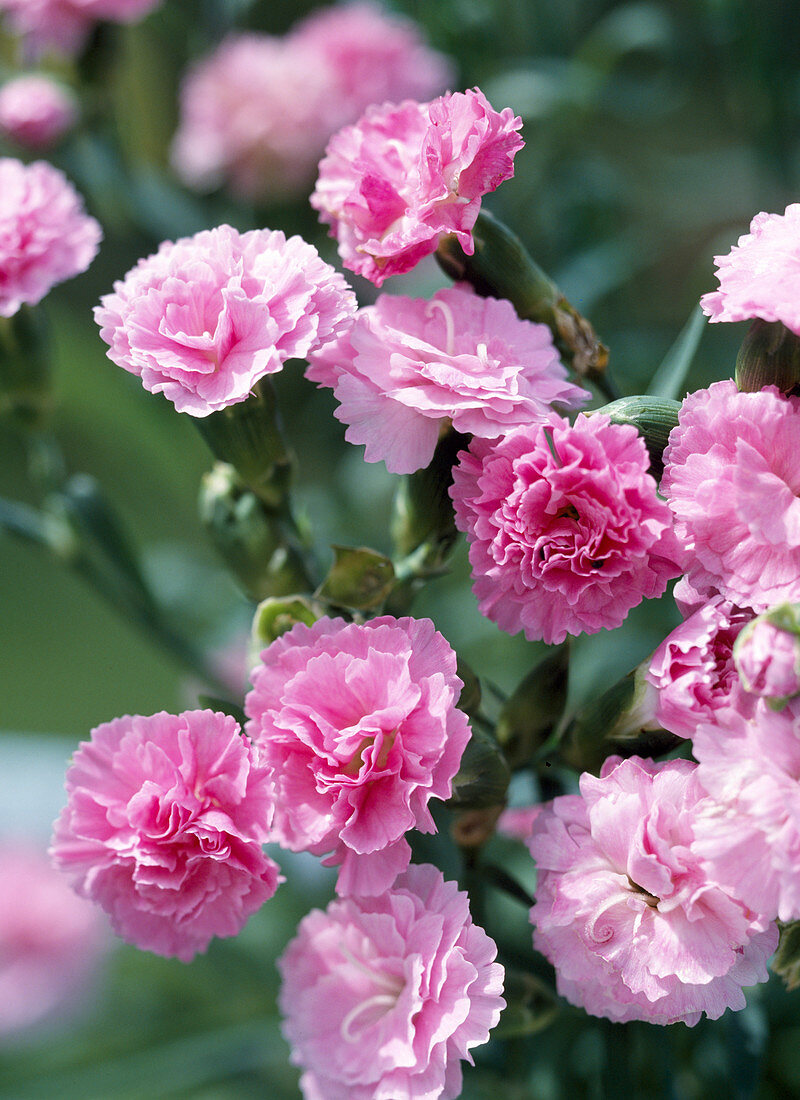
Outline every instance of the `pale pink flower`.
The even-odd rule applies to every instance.
[[[79,51],[96,22],[101,20],[122,23],[130,23],[141,19],[162,2],[162,0],[0,0],[0,12],[6,12],[11,30],[15,33],[26,37],[30,55],[39,56],[50,48],[69,54]]]
[[[311,202],[337,239],[343,264],[379,285],[391,275],[408,271],[423,257],[434,251],[442,235],[455,234],[467,255],[475,251],[471,235],[484,195],[513,174],[513,158],[524,143],[518,133],[522,121],[508,108],[496,113],[479,89],[441,97],[427,104],[413,101],[371,107],[355,125],[343,128],[330,140]]]
[[[745,691],[780,703],[800,693],[800,641],[795,633],[785,629],[770,620],[768,616],[757,618],[741,632],[733,651],[733,660]]]
[[[712,322],[731,322],[757,318],[770,322],[780,321],[794,332],[800,335],[800,204],[790,204],[782,215],[759,212],[751,222],[750,233],[743,235],[727,255],[714,257],[718,270],[719,290],[702,295],[701,306]]]
[[[108,913],[117,935],[143,949],[187,961],[206,949],[212,937],[237,935],[250,915],[274,894],[280,879],[277,865],[262,852],[273,810],[267,771],[256,763],[256,755],[231,717],[205,709],[174,716],[163,712],[150,716],[126,716],[98,726],[76,753],[65,778],[69,801],[56,823],[51,851],[56,866],[68,873],[78,894],[93,900]]]
[[[696,764],[680,760],[657,764],[634,757],[626,761],[614,756],[605,762],[599,779],[585,773],[580,780],[581,794],[559,797],[537,819],[529,846],[538,868],[536,903],[531,911],[535,945],[556,967],[559,993],[588,1012],[620,1022],[638,1019],[661,1025],[681,1021],[692,1027],[704,1013],[715,1020],[728,1008],[741,1009],[746,1005],[742,987],[768,980],[766,964],[777,944],[778,932],[760,905],[751,910],[705,871],[695,846],[695,826],[708,801],[698,780]]]
[[[699,720],[713,717],[715,711],[728,706],[734,706],[745,712],[754,705],[754,699],[743,690],[734,664],[733,646],[742,628],[753,619],[753,612],[733,606],[719,596],[715,596],[672,631],[657,649],[650,661],[646,679],[659,690],[655,717],[664,728],[680,737],[691,738]]]
[[[0,89],[0,131],[20,145],[32,149],[44,148],[53,144],[73,126],[77,117],[77,109],[75,97],[67,88],[46,75],[31,73],[7,81]]]
[[[374,305],[360,310],[355,324],[340,341],[311,356],[307,378],[332,388],[340,406],[334,415],[349,426],[345,436],[350,443],[366,445],[365,460],[384,461],[391,472],[407,474],[430,464],[444,420],[451,420],[456,431],[494,439],[516,427],[543,422],[551,416],[553,402],[567,409],[590,400],[591,394],[568,381],[547,326],[519,319],[509,301],[480,297],[467,288],[455,287],[438,291],[430,301],[381,294]]]
[[[725,380],[689,395],[682,404],[678,425],[672,431],[664,454],[665,470],[660,487],[676,517],[675,532],[685,547],[688,580],[699,593],[717,591],[733,603],[759,612],[780,601],[800,601],[800,467],[795,459],[800,449],[800,399],[782,397],[773,386],[754,393],[739,392],[733,380]]]
[[[429,864],[410,866],[391,888],[378,897],[337,899],[324,911],[314,910],[300,922],[298,933],[277,963],[283,979],[278,1002],[284,1017],[283,1032],[291,1048],[291,1061],[302,1068],[301,1088],[306,1100],[454,1100],[462,1091],[461,1059],[472,1063],[471,1049],[486,1042],[503,1009],[503,967],[495,961],[497,950],[493,941],[471,919],[467,895]]]
[[[246,697],[247,732],[259,749],[274,783],[276,809],[272,837],[285,847],[329,856],[328,863],[341,865],[336,889],[341,894],[379,894],[408,866],[411,852],[405,834],[409,829],[436,832],[428,806],[430,798],[447,799],[470,733],[466,716],[455,707],[463,682],[456,676],[456,655],[430,620],[384,616],[360,625],[323,617],[311,627],[299,623],[265,649],[251,675],[252,689]]]
[[[280,370],[287,359],[303,356],[338,335],[349,325],[356,309],[355,297],[340,274],[321,260],[315,249],[297,236],[287,239],[282,232],[264,229],[242,233],[226,225],[176,241],[162,243],[157,253],[141,260],[95,309],[95,318],[109,347],[108,358],[140,378],[148,392],[163,392],[179,411],[200,417],[245,400],[258,379]]]
[[[4,840],[0,843],[0,1037],[56,1018],[57,1014],[73,1015],[76,1007],[88,990],[107,943],[107,931],[95,907],[75,895],[66,882],[51,866],[44,852],[18,841]]]
[[[475,439],[459,456],[451,491],[458,528],[467,533],[474,585],[480,611],[510,634],[523,629],[527,638],[558,644],[568,635],[618,627],[642,598],[662,595],[668,581],[678,573],[679,548],[674,537],[669,509],[658,497],[644,442],[632,426],[613,424],[606,415],[578,416],[574,426],[554,415],[549,425],[517,430],[496,442]]]
[[[526,841],[530,838],[534,823],[544,808],[544,804],[539,803],[531,805],[518,807],[509,807],[501,813],[496,826],[497,832],[515,839]]]
[[[749,719],[732,709],[716,713],[713,722],[702,722],[693,737],[693,751],[700,764],[698,773],[700,781],[714,799],[714,804],[697,823],[697,851],[707,860],[708,874],[744,903],[782,921],[800,919],[800,711],[794,703],[777,712],[760,700]]]
[[[0,158],[0,316],[11,317],[25,304],[35,305],[57,284],[86,270],[96,255],[103,234],[96,220],[85,213],[81,198],[63,173],[42,160],[26,165],[13,158]]]

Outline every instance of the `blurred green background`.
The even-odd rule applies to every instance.
[[[622,393],[641,392],[712,280],[712,256],[727,251],[758,210],[780,211],[798,196],[800,156],[800,15],[789,0],[641,0],[396,0],[391,8],[416,18],[434,46],[455,58],[459,89],[479,85],[497,109],[509,105],[524,117],[526,146],[516,160],[516,174],[486,204],[512,226],[610,347],[613,374]],[[168,0],[139,27],[103,27],[78,65],[88,123],[52,158],[72,177],[106,232],[100,255],[85,275],[56,289],[43,304],[54,345],[55,428],[70,472],[93,472],[122,516],[173,622],[211,652],[240,642],[253,611],[209,547],[196,515],[197,485],[211,458],[193,424],[108,361],[90,313],[99,296],[160,241],[228,221],[242,229],[263,225],[303,233],[332,261],[335,254],[305,200],[257,209],[234,203],[223,193],[200,197],[183,190],[168,168],[167,150],[177,119],[176,92],[184,68],[234,27],[280,33],[317,5],[286,0]],[[114,952],[95,1004],[63,1029],[0,1049],[0,1095],[10,1098],[258,1097],[297,1098],[296,1077],[277,1029],[274,961],[304,911],[330,897],[331,877],[302,859],[284,867],[290,880],[235,941],[219,943],[189,967],[121,947]],[[0,535],[0,598],[4,627],[0,659],[0,729],[13,734],[15,770],[0,770],[37,798],[46,772],[41,821],[52,813],[53,775],[92,726],[120,714],[181,709],[194,702],[197,683],[180,665],[48,555]],[[800,1002],[774,979],[743,1012],[695,1029],[609,1025],[568,1009],[543,1032],[478,1051],[478,1070],[466,1076],[465,1098],[659,1097],[695,1100],[726,1090],[731,1097],[800,1097]],[[388,525],[396,479],[344,443],[331,396],[307,383],[294,363],[276,381],[284,419],[298,457],[297,508],[311,521],[320,558],[330,560],[330,543],[363,544],[390,553]],[[541,648],[502,634],[477,614],[465,550],[460,546],[449,577],[429,584],[415,604],[484,677],[509,692],[538,658]],[[621,630],[578,641],[572,698],[587,698],[652,652],[677,617],[668,600],[637,608]],[[704,332],[687,389],[731,376],[741,326],[714,326]],[[29,477],[23,439],[5,422],[0,433],[0,496],[38,504],[41,492]],[[523,956],[531,936],[524,908],[493,894],[487,900],[492,927],[503,927],[508,957]],[[386,289],[424,295],[445,281],[431,261]],[[531,877],[523,850],[496,839],[500,855]],[[13,51],[7,40],[3,55],[9,73]],[[375,292],[359,281],[362,303]]]

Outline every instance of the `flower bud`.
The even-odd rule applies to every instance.
[[[492,1033],[495,1038],[508,1039],[518,1038],[535,1034],[551,1024],[560,1011],[559,1000],[555,993],[544,981],[532,974],[507,968],[505,973],[504,992],[506,1007],[499,1023]]]
[[[353,548],[334,545],[334,562],[326,578],[315,594],[317,598],[335,606],[364,611],[373,609],[381,605],[393,588],[395,580],[394,568],[390,559],[369,548]]]
[[[322,615],[322,609],[303,596],[280,598],[270,597],[260,602],[254,615],[251,632],[251,646],[254,656],[253,664],[259,653],[280,636],[299,622],[312,626]]]
[[[780,926],[780,939],[777,951],[771,964],[770,968],[782,978],[789,991],[795,990],[800,984],[800,921],[794,921]]]
[[[501,748],[490,734],[473,725],[471,738],[464,751],[459,769],[452,782],[452,794],[447,804],[451,809],[464,810],[476,810],[505,805],[507,788],[510,780],[510,769]]]
[[[536,752],[547,740],[563,712],[567,694],[569,666],[569,646],[563,645],[550,653],[525,677],[502,708],[496,730],[496,736],[512,768],[526,767]]]
[[[735,372],[735,381],[740,391],[756,392],[769,385],[775,385],[782,393],[787,393],[800,383],[800,337],[778,321],[772,322],[755,319],[745,337],[738,354]]]
[[[784,604],[775,607],[753,619],[740,632],[733,646],[734,663],[745,690],[767,699],[774,709],[781,709],[789,699],[800,693],[800,604]]]
[[[613,423],[622,424],[632,424],[643,438],[650,458],[650,471],[658,482],[663,472],[663,453],[668,442],[670,432],[677,425],[681,402],[669,399],[643,395],[620,398],[598,409],[587,412],[587,417],[597,413],[608,415]]]

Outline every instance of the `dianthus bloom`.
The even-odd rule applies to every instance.
[[[26,36],[31,54],[36,56],[51,48],[67,53],[75,53],[80,49],[95,23],[101,20],[123,23],[130,23],[141,19],[159,4],[162,0],[0,0],[0,12],[7,12],[10,26],[14,33]]]
[[[716,595],[671,632],[654,653],[647,674],[648,681],[658,689],[657,719],[664,728],[680,737],[691,738],[700,719],[713,717],[715,711],[728,706],[735,706],[745,712],[754,705],[753,696],[748,697],[741,684],[734,664],[733,647],[741,629],[754,618],[751,611],[735,607]]]
[[[162,712],[148,717],[126,716],[98,726],[76,753],[65,778],[69,801],[56,823],[51,851],[56,866],[69,874],[79,895],[92,899],[108,913],[117,935],[141,948],[186,961],[207,948],[212,937],[237,935],[250,915],[275,893],[279,880],[278,866],[262,852],[273,812],[268,777],[233,718],[216,712],[197,710],[175,716]]]
[[[732,709],[717,713],[713,722],[702,722],[693,737],[693,751],[700,764],[698,777],[716,803],[697,825],[698,850],[707,860],[709,875],[746,904],[783,921],[800,919],[800,727],[800,710],[792,703],[778,713],[761,700],[749,719]]]
[[[760,611],[783,600],[800,601],[800,469],[795,458],[800,448],[800,399],[782,397],[774,387],[751,393],[739,392],[733,380],[725,380],[689,395],[682,404],[678,425],[672,431],[664,454],[665,470],[660,487],[676,517],[675,531],[687,550],[688,580],[699,592],[719,592],[734,604]]]
[[[43,148],[53,144],[74,125],[77,117],[76,99],[64,86],[44,74],[27,74],[6,82],[0,89],[0,131],[22,146],[33,149]]]
[[[442,235],[455,234],[466,254],[474,251],[471,233],[480,209],[482,196],[513,175],[513,158],[524,143],[518,133],[522,121],[509,108],[496,112],[479,89],[443,96],[429,103],[406,102],[370,107],[356,125],[345,127],[330,140],[311,202],[337,239],[343,264],[380,286],[387,277],[410,270],[422,258],[434,251]]]
[[[733,655],[736,669],[746,692],[778,702],[782,702],[800,693],[800,640],[793,630],[785,629],[767,615],[757,618],[742,631],[734,648]],[[780,614],[783,608],[773,609]]]
[[[304,1069],[300,1085],[306,1100],[407,1100],[451,1100],[460,1095],[462,1082],[461,1059],[472,1063],[471,1049],[486,1042],[503,1009],[503,967],[495,961],[496,945],[471,919],[467,895],[432,865],[411,865],[389,891],[376,898],[349,898],[333,901],[325,912],[314,910],[300,922],[298,933],[278,963],[283,979],[279,998],[284,1034],[292,1049],[291,1061]]]
[[[584,773],[580,781],[581,794],[556,798],[535,823],[529,847],[538,867],[536,902],[531,912],[535,945],[556,967],[559,993],[591,1014],[622,1022],[638,1019],[661,1025],[681,1021],[692,1027],[704,1012],[714,1020],[728,1008],[741,1009],[746,1005],[742,987],[768,980],[766,965],[779,936],[760,906],[750,910],[706,872],[695,849],[695,824],[708,800],[698,780],[696,764],[680,760],[657,764],[634,757],[624,761],[614,756],[605,762],[599,779]]]
[[[555,416],[548,425],[516,430],[496,443],[474,439],[468,451],[460,452],[451,491],[458,528],[467,533],[476,594],[481,612],[511,634],[523,629],[527,638],[558,645],[568,635],[618,627],[642,598],[662,595],[668,581],[678,573],[679,548],[673,534],[670,511],[658,497],[644,442],[632,426],[612,424],[606,415],[578,416],[574,426]]]
[[[33,1026],[53,1016],[60,1010],[73,1013],[76,1001],[89,985],[109,937],[96,908],[76,896],[64,879],[51,866],[44,852],[17,841],[3,840],[0,844],[0,1037]]]
[[[456,287],[438,291],[431,301],[386,295],[359,312],[355,325],[336,345],[330,345],[311,357],[307,378],[332,388],[340,404],[335,416],[349,426],[345,438],[353,444],[366,444],[366,461],[384,460],[392,473],[409,473],[428,465],[433,456],[443,419],[449,418],[457,431],[494,439],[515,427],[549,420],[554,402],[569,409],[588,400],[591,394],[568,382],[547,326],[519,319],[509,301],[481,297],[469,290]]]
[[[384,616],[360,625],[323,617],[311,627],[299,623],[265,649],[251,675],[252,689],[246,697],[247,731],[269,769],[275,789],[276,808],[272,838],[285,847],[330,856],[328,862],[341,865],[337,885],[339,894],[379,894],[408,866],[411,852],[404,834],[409,830],[436,831],[427,803],[432,797],[447,799],[470,733],[466,716],[455,707],[463,683],[456,675],[456,655],[430,620]]]
[[[303,357],[348,327],[356,309],[355,298],[342,276],[321,260],[315,249],[297,236],[287,239],[281,231],[255,230],[243,234],[225,225],[175,242],[163,242],[157,253],[141,260],[95,309],[95,318],[109,347],[108,358],[140,378],[148,392],[163,392],[179,411],[201,417],[246,399],[253,385],[262,377],[279,371],[288,358]]]
[[[2,200],[0,211],[0,316],[11,317],[25,304],[35,305],[57,284],[86,270],[96,255],[103,234],[96,220],[85,213],[81,199],[63,173],[42,160],[26,165],[13,158],[0,158],[0,193]]]
[[[800,335],[800,203],[787,206],[783,215],[760,213],[751,221],[750,233],[742,236],[728,255],[714,257],[718,270],[719,289],[704,295],[700,300],[703,310],[713,322],[730,322],[758,318],[770,322],[779,321],[796,333]]]

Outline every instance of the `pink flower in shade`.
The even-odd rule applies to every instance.
[[[44,852],[17,841],[4,840],[0,845],[0,1036],[5,1036],[54,1018],[58,1014],[74,1015],[76,1005],[86,993],[107,943],[107,932],[95,907],[77,897],[63,878],[51,866]]]
[[[757,618],[741,632],[733,651],[733,659],[742,684],[746,691],[758,696],[782,702],[800,693],[800,642],[797,635],[771,621],[768,614]]]
[[[311,203],[337,239],[343,264],[380,286],[387,277],[410,270],[422,258],[435,250],[441,235],[455,234],[466,254],[474,251],[471,233],[484,195],[513,174],[513,158],[524,143],[518,133],[522,121],[508,108],[496,113],[479,89],[443,96],[427,104],[408,100],[398,105],[371,106],[357,123],[338,132],[329,143]]]
[[[659,690],[655,718],[666,729],[680,737],[691,738],[699,720],[713,717],[714,711],[734,705],[745,714],[756,702],[743,691],[734,663],[733,646],[741,630],[753,617],[753,612],[734,607],[717,595],[696,611],[666,637],[651,659],[646,679]]]
[[[0,211],[0,316],[11,317],[25,304],[35,305],[57,284],[86,270],[96,255],[103,234],[96,220],[85,213],[81,199],[63,173],[41,160],[25,166],[17,159],[0,158],[0,193],[2,200]]]
[[[800,399],[782,397],[773,386],[754,393],[739,393],[733,380],[725,380],[689,395],[682,404],[678,424],[672,431],[664,454],[665,470],[660,487],[676,517],[675,532],[686,548],[688,580],[698,592],[720,592],[733,604],[761,611],[782,600],[800,601],[800,467],[795,459],[800,448]]]
[[[336,91],[335,97],[342,116],[340,125],[356,121],[369,105],[405,99],[427,100],[452,84],[454,73],[447,58],[429,48],[422,40],[420,29],[413,21],[385,11],[375,3],[357,1],[317,10],[295,26],[290,40],[313,50],[327,63],[332,73]]]
[[[297,236],[286,239],[282,231],[256,230],[242,234],[228,225],[173,242],[164,242],[157,253],[140,261],[95,309],[95,318],[109,347],[108,358],[140,378],[148,392],[163,392],[179,411],[201,417],[246,399],[257,380],[280,370],[287,358],[302,357],[348,327],[356,309],[355,297],[340,274],[321,260],[315,249]]]
[[[75,755],[66,776],[68,803],[56,823],[51,851],[56,866],[69,874],[79,895],[92,899],[108,913],[117,935],[143,949],[187,961],[206,949],[212,937],[237,935],[250,915],[274,894],[280,879],[277,865],[263,853],[273,810],[268,776],[233,718],[204,709],[175,716],[162,712],[148,717],[126,716],[98,726]]]
[[[292,1049],[291,1061],[304,1069],[300,1084],[306,1100],[452,1100],[462,1092],[461,1059],[472,1063],[471,1049],[486,1042],[503,1009],[503,967],[495,962],[496,944],[471,920],[467,895],[429,864],[410,866],[391,889],[374,898],[335,899],[325,912],[314,910],[300,922],[298,933],[277,963],[283,979],[278,1003],[284,1016],[283,1032]]]
[[[0,12],[6,12],[11,30],[15,33],[26,37],[30,54],[35,57],[52,48],[71,55],[79,50],[95,23],[100,20],[122,23],[130,23],[141,19],[160,4],[162,0],[0,0]]]
[[[527,638],[558,645],[568,635],[618,627],[642,598],[662,595],[668,581],[678,573],[679,547],[674,537],[669,509],[658,497],[644,442],[632,426],[612,424],[605,414],[579,415],[573,427],[557,416],[548,425],[516,430],[495,443],[476,439],[459,456],[450,493],[454,503],[456,523],[468,536],[475,591],[481,612],[510,634],[523,629]]]
[[[44,74],[27,74],[6,82],[0,89],[0,131],[22,146],[33,149],[42,148],[52,145],[74,125],[77,117],[76,99],[64,86]]]
[[[728,1008],[741,1009],[746,1005],[742,987],[767,980],[766,962],[777,945],[778,933],[761,906],[752,910],[720,886],[705,870],[695,846],[695,825],[708,801],[698,780],[696,764],[681,760],[657,764],[634,757],[624,760],[614,756],[605,762],[599,779],[585,773],[580,780],[581,795],[558,797],[536,821],[529,847],[538,867],[536,903],[531,911],[535,945],[556,967],[559,993],[588,1012],[620,1022],[638,1019],[661,1025],[681,1021],[692,1027],[703,1013],[715,1020]]]
[[[430,798],[447,799],[470,733],[466,716],[455,707],[463,683],[456,675],[456,655],[430,620],[397,619],[387,616],[359,625],[323,617],[310,628],[300,623],[268,646],[251,675],[252,689],[246,697],[247,732],[260,751],[274,783],[276,810],[272,838],[285,847],[329,856],[328,863],[341,865],[336,889],[339,894],[379,895],[408,865],[411,852],[404,834],[409,830],[436,831],[428,806]]]
[[[777,712],[760,700],[749,719],[732,709],[716,714],[713,722],[702,722],[695,731],[692,750],[699,762],[699,780],[713,798],[715,804],[700,818],[697,828],[697,850],[706,860],[709,875],[744,903],[784,922],[800,918],[800,712],[794,702]]]
[[[544,808],[544,804],[539,803],[527,806],[517,807],[510,807],[504,810],[497,821],[497,832],[514,839],[526,841],[530,838],[534,823]]]
[[[751,222],[750,233],[742,236],[729,254],[715,257],[719,290],[702,295],[701,306],[712,322],[731,322],[757,318],[770,322],[780,321],[795,333],[800,334],[800,204],[791,204],[782,215],[759,212]]]
[[[543,422],[551,416],[553,402],[570,409],[589,400],[592,394],[568,382],[547,326],[519,319],[509,301],[480,297],[469,290],[456,287],[438,291],[431,301],[382,294],[374,305],[361,310],[353,327],[336,343],[311,356],[307,378],[332,388],[340,404],[335,416],[348,425],[347,441],[366,445],[366,461],[384,461],[391,472],[407,474],[430,464],[444,420],[450,420],[457,431],[494,439],[515,427]]]

